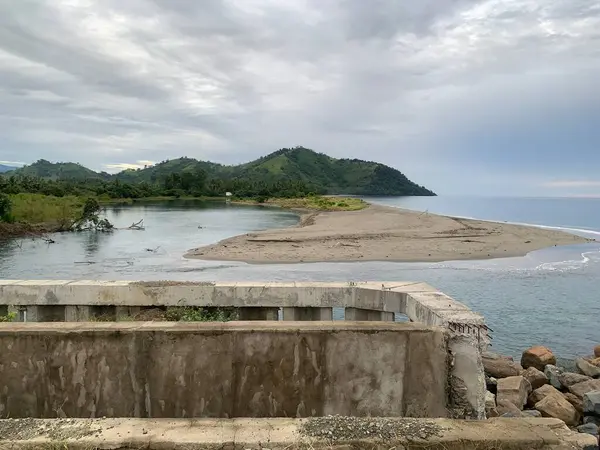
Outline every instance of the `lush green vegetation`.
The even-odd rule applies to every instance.
[[[283,149],[249,163],[236,166],[228,166],[186,158],[167,161],[138,170],[127,170],[115,175],[94,172],[78,164],[70,163],[53,163],[43,160],[0,176],[0,192],[11,193],[28,192],[59,196],[69,195],[84,196],[95,196],[101,199],[130,198],[144,198],[161,196],[176,197],[193,196],[222,197],[227,191],[239,198],[274,197],[290,198],[306,196],[310,193],[326,194],[381,195],[434,195],[431,191],[410,181],[398,170],[378,163],[346,159],[337,159],[300,147],[291,149]]]
[[[0,223],[51,224],[50,229],[59,230],[97,229],[106,231],[112,226],[98,217],[99,203],[122,202],[146,199],[177,198],[222,198],[229,192],[238,201],[270,203],[290,208],[304,208],[320,210],[357,210],[366,206],[360,199],[323,197],[324,194],[389,195],[436,195],[427,189],[412,182],[397,170],[381,164],[353,159],[337,159],[300,147],[290,149],[283,149],[249,163],[236,166],[228,166],[186,158],[168,161],[138,170],[127,170],[115,175],[95,172],[75,163],[52,163],[43,159],[29,166],[0,174]]]
[[[68,230],[81,214],[81,210],[84,202],[81,198],[73,196],[56,197],[39,194],[22,193],[18,194],[0,197],[0,203],[2,203],[2,198],[8,199],[10,206],[3,216],[3,220],[7,222],[16,222],[36,224],[47,224],[58,230]]]
[[[0,194],[0,237],[22,234],[33,234],[48,231],[78,231],[85,230],[108,231],[113,229],[112,224],[106,219],[100,217],[100,205],[95,198],[84,199],[80,197],[70,196],[58,197],[40,194],[22,193],[11,195]],[[23,225],[37,225],[37,228],[17,226],[11,228],[11,224]]]
[[[362,200],[357,198],[335,197],[327,197],[311,195],[306,197],[296,198],[262,199],[239,201],[240,203],[257,204],[266,204],[285,208],[306,209],[324,211],[354,211],[364,209],[368,204]]]
[[[0,323],[5,322],[11,322],[15,321],[16,317],[16,313],[12,312],[10,312],[5,315],[0,315]]]
[[[180,307],[168,307],[165,316],[165,320],[170,321],[206,322],[225,322],[239,319],[239,314],[237,308],[208,308],[192,306],[184,306]]]

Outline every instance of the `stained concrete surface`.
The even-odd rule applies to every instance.
[[[103,323],[0,324],[0,416],[49,418],[62,417],[223,417],[302,417],[335,414],[358,416],[403,416],[446,417],[448,372],[445,330],[418,324],[373,322],[271,322],[185,323],[129,322]]]

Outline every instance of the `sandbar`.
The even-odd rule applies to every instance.
[[[367,208],[357,211],[319,212],[305,212],[297,226],[293,227],[255,232],[229,238],[215,244],[190,250],[184,257],[204,260],[237,261],[253,263],[348,262],[365,261],[430,262],[522,256],[532,251],[548,247],[578,244],[594,241],[562,231],[504,223],[464,219],[371,204]]]

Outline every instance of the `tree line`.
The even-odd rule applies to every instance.
[[[283,198],[295,198],[305,196],[316,190],[302,181],[296,180],[279,180],[273,181],[256,179],[240,178],[225,179],[219,178],[209,178],[204,171],[171,173],[153,182],[144,181],[133,183],[127,182],[117,179],[110,180],[92,179],[83,180],[67,179],[48,179],[26,175],[0,176],[0,194],[7,194],[32,193],[62,197],[71,195],[81,197],[93,197],[113,199],[144,198],[164,196],[175,197],[191,196],[196,197],[223,197],[228,192],[239,198],[254,198],[259,199],[276,197]]]

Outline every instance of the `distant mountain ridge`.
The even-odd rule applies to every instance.
[[[169,176],[175,173],[183,174],[187,173],[196,174],[200,172],[206,173],[206,179],[238,179],[259,180],[271,182],[296,180],[301,181],[314,188],[315,192],[326,194],[367,195],[398,195],[431,196],[435,195],[432,191],[411,181],[398,170],[383,164],[355,159],[338,159],[301,147],[282,149],[250,162],[234,166],[228,166],[186,157],[162,162],[142,169],[128,169],[113,175],[104,172],[98,173],[76,163],[54,163],[42,160],[14,171],[14,175],[26,175],[50,179],[97,180],[116,180],[134,184],[143,182],[153,184],[160,183]]]
[[[15,170],[18,167],[5,165],[4,164],[0,164],[0,173],[4,173]]]

